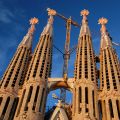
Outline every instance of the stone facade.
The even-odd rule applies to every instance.
[[[87,16],[90,14],[88,10],[81,10],[81,16],[83,16],[80,32],[78,40],[75,63],[74,72],[74,78],[68,78],[67,81],[62,78],[51,78],[50,75],[52,62],[53,24],[53,15],[58,13],[50,12],[48,13],[49,17],[47,24],[44,29],[40,36],[39,41],[35,49],[33,55],[31,51],[33,36],[35,30],[35,26],[38,22],[38,18],[34,18],[30,20],[31,27],[29,28],[28,32],[18,47],[16,52],[7,69],[4,74],[0,83],[0,120],[44,120],[46,103],[47,96],[50,91],[61,88],[65,88],[72,92],[73,96],[72,105],[70,105],[69,110],[72,114],[66,111],[65,105],[62,104],[60,100],[50,120],[66,120],[70,118],[73,120],[120,120],[120,65],[119,60],[115,51],[112,46],[112,41],[110,36],[106,28],[105,24],[107,24],[108,20],[104,18],[99,19],[99,24],[101,24],[101,38],[100,53],[99,57],[96,57],[92,45],[92,38],[88,24]],[[97,64],[96,66],[97,58],[100,63],[100,70],[97,70]],[[100,83],[100,86],[97,84]]]

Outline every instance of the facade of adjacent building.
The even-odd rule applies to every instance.
[[[95,55],[92,43],[92,38],[90,30],[88,25],[88,21],[87,17],[89,14],[89,10],[82,10],[81,13],[82,18],[82,22],[80,30],[76,52],[76,56],[74,68],[74,77],[70,78],[66,81],[62,78],[51,78],[52,59],[53,37],[53,25],[54,19],[52,14],[49,14],[49,18],[47,24],[44,28],[41,34],[37,46],[32,54],[32,44],[35,28],[35,24],[39,23],[37,18],[33,18],[29,21],[31,25],[27,33],[24,37],[22,41],[19,45],[11,61],[2,78],[0,82],[0,120],[44,120],[45,116],[45,112],[47,96],[50,91],[61,88],[65,88],[70,91],[73,95],[72,100],[72,104],[68,105],[59,101],[56,107],[47,120],[120,120],[120,63],[117,55],[112,45],[112,40],[108,31],[106,27],[108,20],[105,18],[100,18],[98,22],[102,25],[100,30],[101,34],[100,47],[100,52],[99,57]],[[100,70],[97,69],[97,63],[101,64],[100,65]]]

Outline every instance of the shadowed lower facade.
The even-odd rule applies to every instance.
[[[46,101],[48,93],[53,90],[61,88],[64,88],[68,90],[73,94],[72,103],[71,105],[67,105],[60,100],[56,106],[56,107],[47,119],[50,120],[120,120],[120,65],[118,57],[112,45],[112,41],[110,35],[107,30],[106,25],[108,21],[106,18],[102,18],[98,21],[101,26],[100,32],[101,32],[100,52],[99,56],[96,56],[92,45],[92,38],[88,24],[87,16],[89,15],[89,10],[82,10],[81,12],[82,20],[76,53],[76,56],[74,68],[74,77],[70,78],[66,81],[62,78],[51,78],[50,73],[51,73],[52,61],[53,34],[54,12],[50,12],[47,24],[44,28],[41,34],[37,45],[33,54],[31,50],[32,46],[33,35],[35,30],[35,26],[38,22],[38,18],[32,18],[30,21],[31,26],[22,41],[19,45],[14,56],[11,61],[2,78],[0,82],[0,120],[44,120],[45,116]],[[97,70],[96,62],[100,62],[100,68],[101,69]],[[100,86],[97,85],[100,84]]]

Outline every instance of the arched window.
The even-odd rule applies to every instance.
[[[92,93],[93,105],[93,114],[95,117],[95,100],[94,91],[93,89]]]
[[[80,86],[79,91],[79,95],[80,103],[82,103],[82,90]]]
[[[39,112],[42,112],[42,106],[44,95],[45,88],[43,88],[41,99],[39,108]]]
[[[2,112],[2,116],[4,119],[4,116],[6,112],[10,101],[10,97],[8,97],[5,104],[4,108]]]
[[[86,112],[88,112],[89,111],[87,106],[88,102],[88,89],[89,88],[85,87],[85,98],[86,108]]]
[[[15,98],[13,104],[11,108],[10,114],[8,120],[13,120],[17,106],[18,104],[19,98]]]
[[[27,111],[28,109],[28,104],[30,101],[33,89],[33,86],[30,86],[28,95],[25,106],[24,111]]]
[[[32,110],[35,110],[37,100],[39,91],[39,86],[37,86],[37,88],[34,100],[33,106]]]
[[[88,104],[88,89],[89,88],[85,87],[85,103]]]
[[[100,120],[102,120],[102,115],[103,117],[102,112],[102,101],[100,100],[99,99],[98,104],[99,116]]]
[[[0,97],[0,105],[1,105],[3,98],[4,97]]]
[[[80,86],[79,89],[79,102],[82,103],[82,90]],[[80,106],[80,113],[82,109]]]
[[[23,101],[26,91],[26,88],[23,92],[21,100],[18,108],[17,115],[18,116],[20,112]]]
[[[113,119],[114,116],[112,104],[112,102],[110,98],[109,100],[109,104],[110,114]]]
[[[116,100],[116,102],[118,114],[119,120],[120,118],[120,104],[119,100]]]

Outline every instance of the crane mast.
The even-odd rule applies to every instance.
[[[64,59],[63,72],[63,77],[66,81],[68,77],[68,62],[70,58],[70,52],[69,54],[70,48],[70,39],[71,25],[71,17],[67,20],[66,25],[66,39],[64,53],[63,57]]]
[[[68,20],[67,18],[66,27],[66,39],[64,51],[63,60],[64,58],[63,71],[63,77],[66,82],[68,78],[68,62],[70,58],[70,52],[69,54],[70,48],[70,39],[71,25],[71,16]],[[66,96],[66,90],[63,88],[61,88],[60,99],[64,102],[65,102]]]
[[[63,68],[63,78],[66,82],[68,79],[68,62],[70,58],[70,52],[71,54],[70,45],[70,37],[71,29],[71,25],[73,25],[77,27],[80,27],[80,25],[76,22],[71,19],[71,16],[70,18],[66,18],[66,17],[56,12],[55,10],[48,8],[47,11],[48,11],[48,15],[54,15],[58,16],[66,21],[66,38],[64,52],[63,57],[64,61]],[[61,88],[60,91],[60,99],[63,101],[61,102],[65,102],[66,98],[66,90],[63,88]]]
[[[112,42],[112,44],[116,46],[120,46],[120,44],[115,42]]]

